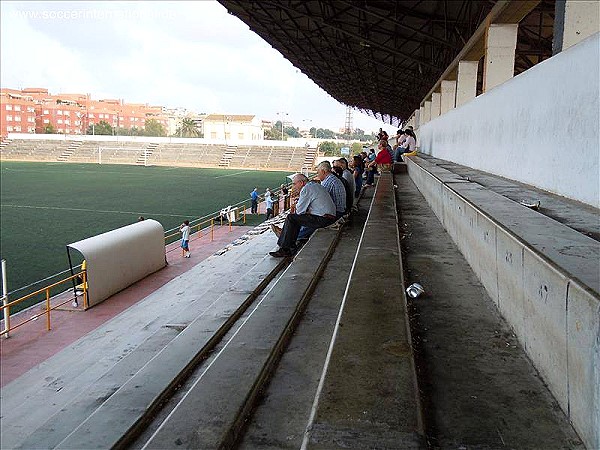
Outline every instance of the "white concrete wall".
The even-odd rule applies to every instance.
[[[461,106],[421,126],[417,133],[421,152],[434,156],[529,184],[600,208],[600,142],[599,138],[600,108],[599,58],[600,32]]]
[[[206,139],[227,139],[227,141],[252,140],[262,140],[264,137],[264,132],[260,124],[261,123],[241,123],[233,121],[228,123],[207,121],[205,119],[204,124],[204,135]],[[258,122],[256,119],[254,122]]]

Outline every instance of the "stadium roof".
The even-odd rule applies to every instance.
[[[239,18],[287,59],[339,102],[358,109],[387,123],[398,124],[408,119],[435,85],[476,33],[481,34],[481,25],[493,11],[497,20],[503,10],[506,21],[519,21],[541,3],[553,13],[553,2],[548,0],[264,0],[257,1],[239,0],[218,0],[228,11]],[[512,7],[510,17],[505,13]]]
[[[494,2],[462,0],[445,1],[345,0],[220,0],[222,4],[323,89],[340,102],[359,109],[390,123],[405,120],[419,107],[419,103],[469,39],[493,6]]]

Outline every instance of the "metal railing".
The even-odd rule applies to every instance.
[[[232,231],[233,223],[240,218],[245,225],[246,221],[246,202],[240,202],[229,207],[227,214],[222,214],[207,216],[191,221],[190,226],[190,238],[197,237],[198,239],[210,233],[210,237],[211,243],[214,239],[214,230],[216,226],[222,227],[225,221],[229,227],[229,231]],[[172,229],[165,231],[165,245],[169,245],[177,241],[180,236],[179,228],[172,228]],[[231,216],[229,214],[235,214],[235,220],[230,220]]]
[[[0,334],[9,337],[9,332],[29,322],[36,320],[41,316],[46,315],[46,327],[48,331],[51,330],[51,311],[56,309],[72,301],[71,298],[51,306],[51,298],[50,291],[54,288],[62,284],[70,282],[73,284],[73,280],[81,279],[80,285],[83,292],[84,310],[88,308],[87,284],[87,270],[82,271],[24,296],[14,301],[8,302],[6,297],[3,298],[3,303],[2,308],[4,320],[4,326]],[[45,308],[44,312],[36,314],[29,318],[18,323],[17,325],[11,326],[10,308],[18,304],[42,293],[45,293]],[[74,296],[78,295],[74,291]]]
[[[8,293],[6,289],[6,270],[5,261],[2,260],[3,289],[2,294],[3,329],[0,334],[8,338],[11,331],[46,314],[46,323],[47,331],[51,330],[51,311],[56,309],[72,301],[75,303],[77,298],[77,291],[80,285],[83,292],[84,310],[88,309],[87,276],[87,271],[84,269],[80,272],[59,280],[10,302],[8,300],[9,295],[48,280],[71,270],[68,269],[36,282]],[[191,237],[195,236],[199,239],[209,234],[211,243],[214,239],[214,231],[217,226],[222,227],[226,221],[230,231],[232,231],[234,221],[227,215],[214,213],[194,220],[190,222]],[[17,325],[11,326],[10,308],[14,306],[43,293],[46,299],[38,303],[33,303],[32,307],[45,301],[44,311],[18,323]],[[51,306],[51,299],[70,290],[67,288],[51,296],[51,290],[70,282],[74,286],[74,298],[70,298]],[[234,214],[237,221],[241,218],[242,223],[246,223],[247,200],[228,206],[229,212]],[[165,246],[172,244],[178,240],[180,236],[179,227],[165,231]],[[258,213],[260,214],[260,204],[265,200],[262,195],[259,199]],[[289,199],[289,195],[284,201],[284,208]],[[281,190],[274,190],[275,195]],[[77,280],[77,288],[73,280]],[[174,251],[175,247],[167,251]]]
[[[2,260],[3,289],[2,294],[2,306],[3,328],[0,334],[8,338],[11,331],[25,324],[36,320],[46,314],[46,330],[51,331],[51,311],[71,302],[75,303],[77,298],[77,291],[80,287],[83,292],[83,310],[88,309],[87,276],[87,271],[85,270],[66,277],[9,302],[8,295],[51,279],[71,270],[68,269],[7,294],[6,287],[6,269],[5,260]],[[44,311],[28,318],[15,325],[11,325],[11,308],[41,294],[44,294],[45,300],[31,305],[32,307],[45,302]],[[229,231],[232,231],[232,221],[220,215],[212,215],[212,217],[195,219],[196,223],[190,226],[193,236],[201,237],[210,233],[211,243],[214,239],[214,230],[216,226],[223,226],[224,218],[229,226]],[[78,283],[74,293],[74,298],[70,297],[66,300],[60,301],[52,306],[50,300],[68,291],[69,287],[51,295],[51,290],[56,290],[59,286],[67,284],[75,285],[74,279]],[[180,235],[178,228],[165,231],[165,246],[175,242]],[[234,214],[241,212],[242,223],[246,223],[246,201],[235,204],[232,210]]]

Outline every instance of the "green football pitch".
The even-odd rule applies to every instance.
[[[10,292],[68,268],[67,244],[133,223],[141,216],[159,221],[166,230],[177,228],[184,219],[191,220],[211,214],[226,206],[247,200],[252,189],[256,186],[262,194],[267,187],[274,189],[286,181],[287,172],[268,172],[240,170],[169,167],[84,164],[11,162],[3,161],[0,165],[0,228],[1,257],[7,261],[8,288]],[[13,300],[27,293],[19,291],[10,296]]]

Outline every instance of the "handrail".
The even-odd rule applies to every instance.
[[[47,277],[36,281],[27,285],[21,287],[13,290],[13,291],[7,293],[7,297],[9,295],[13,295],[18,292],[20,291],[39,284],[45,281],[47,281],[57,277],[63,274],[72,272],[71,271],[71,269],[65,269],[64,271],[58,272]],[[81,266],[81,264],[77,265],[79,266],[75,266],[72,268],[76,268]]]
[[[46,314],[47,330],[51,331],[51,311],[70,302],[71,298],[52,306],[50,304],[51,297],[50,292],[53,288],[81,277],[81,283],[77,286],[82,286],[84,306],[84,310],[88,308],[87,277],[87,270],[82,271],[67,277],[23,296],[10,302],[7,302],[9,293],[2,298],[3,302],[2,307],[4,322],[4,326],[0,334],[8,338],[11,331],[29,322],[36,320],[43,315]],[[11,326],[10,315],[10,308],[42,293],[45,293],[45,300],[46,304],[45,311],[20,322],[16,326]],[[200,234],[199,238],[202,237],[202,231],[210,229],[211,241],[214,241],[215,216],[210,218],[191,226],[192,230],[197,227],[197,232],[191,236]],[[169,239],[180,235],[177,228],[169,231],[178,231],[174,233],[165,232],[165,244],[167,245],[176,241],[168,242]],[[236,205],[243,205],[242,211],[243,223],[246,222],[246,202],[240,202]],[[29,285],[32,286],[37,283],[50,279],[65,272],[63,271]],[[229,220],[229,231],[232,231],[232,222]],[[220,227],[224,224],[221,216]],[[59,292],[61,294],[69,289]],[[210,225],[203,228],[202,225]]]
[[[81,278],[82,282],[82,286],[84,303],[84,309],[87,309],[88,305],[87,282],[87,270],[82,271],[57,282],[40,289],[15,300],[2,305],[2,309],[4,318],[4,328],[0,334],[9,337],[9,332],[19,327],[40,317],[45,314],[47,330],[51,330],[51,316],[50,312],[71,301],[71,298],[53,306],[50,305],[50,290],[57,286],[75,279]],[[21,322],[14,326],[10,325],[10,307],[22,302],[41,293],[45,293],[45,299],[46,305],[45,312],[37,314]]]

